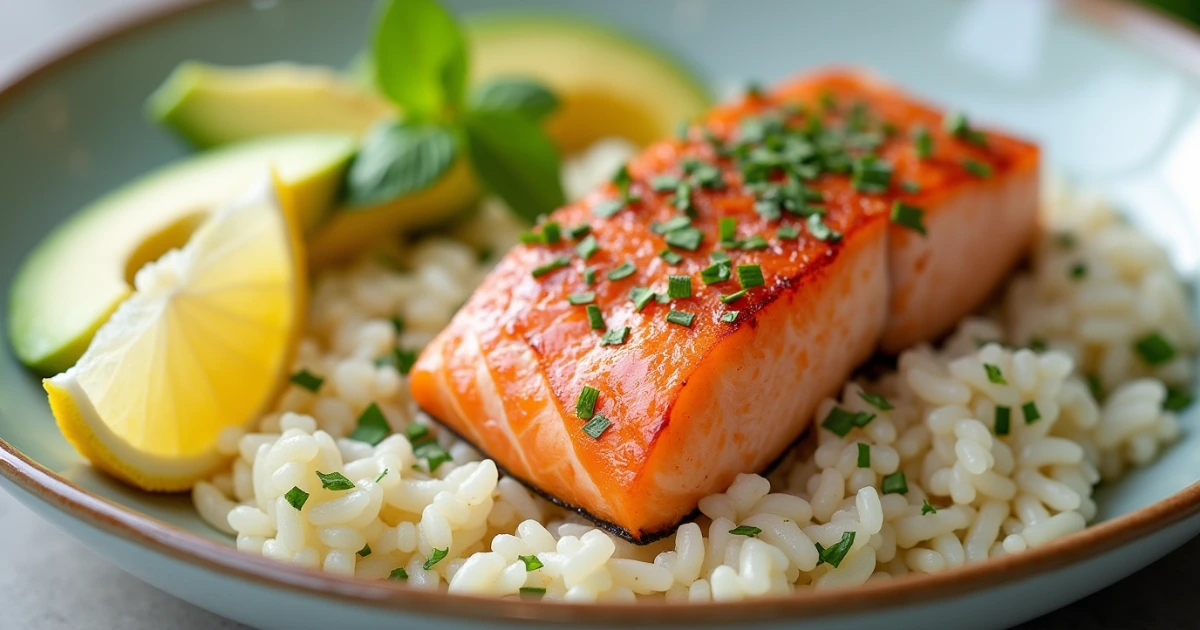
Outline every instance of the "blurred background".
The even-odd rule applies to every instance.
[[[1142,0],[1145,4],[1158,7],[1163,10],[1176,15],[1194,24],[1200,24],[1200,1],[1196,0]]]

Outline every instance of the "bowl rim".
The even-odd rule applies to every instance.
[[[415,613],[446,618],[647,625],[664,623],[704,625],[787,619],[811,620],[932,602],[1007,584],[1108,553],[1137,538],[1159,531],[1200,512],[1200,480],[1172,495],[1133,512],[1099,523],[1043,547],[931,575],[907,576],[901,580],[875,581],[852,589],[821,591],[735,602],[638,604],[541,602],[423,591],[397,582],[338,576],[250,555],[94,494],[48,469],[0,438],[0,474],[25,492],[82,523],[171,558],[228,576],[308,597],[319,597],[386,611]],[[1165,63],[1200,80],[1200,31],[1154,8],[1116,0],[1066,0],[1060,4],[1064,12],[1121,40],[1153,53]],[[164,4],[132,12],[96,30],[68,40],[0,86],[0,114],[6,102],[92,50],[116,44],[133,33],[173,19],[183,19],[196,10],[229,4],[236,0],[172,0]]]

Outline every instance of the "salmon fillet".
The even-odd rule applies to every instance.
[[[894,351],[941,334],[980,303],[1020,258],[1036,227],[1038,148],[1002,134],[947,122],[943,113],[862,72],[832,70],[810,75],[713,111],[682,138],[657,143],[635,158],[613,183],[552,214],[541,228],[542,242],[518,246],[507,254],[443,332],[423,351],[410,375],[413,397],[424,410],[499,463],[507,473],[631,541],[646,542],[668,533],[707,495],[724,490],[738,473],[762,471],[803,433],[821,399],[835,393],[856,367],[879,349]],[[673,276],[678,296],[690,278],[690,297],[670,297]],[[594,405],[580,398],[586,387],[598,392]]]

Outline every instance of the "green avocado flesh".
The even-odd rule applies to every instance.
[[[132,291],[132,276],[141,265],[182,244],[210,211],[235,197],[274,168],[284,186],[290,190],[296,212],[305,226],[312,227],[331,209],[356,143],[350,135],[317,133],[270,137],[238,144],[189,157],[160,168],[100,198],[55,228],[25,261],[15,279],[10,297],[9,336],[18,359],[40,375],[53,375],[70,367],[83,353],[97,329]]]

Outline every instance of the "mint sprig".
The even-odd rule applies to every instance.
[[[445,176],[456,160],[466,156],[479,180],[518,215],[530,221],[563,205],[565,198],[560,180],[560,160],[557,150],[539,123],[560,104],[553,92],[536,81],[522,77],[500,77],[477,86],[467,98],[466,80],[469,64],[464,35],[454,17],[433,0],[389,0],[383,4],[376,24],[370,59],[376,87],[403,112],[401,120],[382,123],[370,131],[350,168],[344,192],[349,206],[372,206],[429,188]]]

